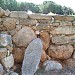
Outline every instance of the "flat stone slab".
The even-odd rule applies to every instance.
[[[31,42],[28,46],[25,52],[25,54],[22,67],[22,75],[34,75],[34,74],[36,71],[38,67],[40,61],[43,48],[42,42],[41,39],[37,38]]]

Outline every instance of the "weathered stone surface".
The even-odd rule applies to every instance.
[[[9,69],[14,66],[14,59],[12,53],[11,55],[2,59],[1,60],[2,63],[5,68]],[[9,60],[10,60],[10,61],[9,62]]]
[[[47,55],[45,51],[43,50],[41,57],[41,61],[44,62],[47,60]]]
[[[3,25],[3,18],[0,18],[0,25]]]
[[[52,26],[59,26],[60,23],[59,22],[56,22],[52,23]]]
[[[12,44],[11,35],[1,33],[0,36],[0,47],[3,46],[7,46],[8,44],[11,45]]]
[[[10,72],[3,74],[6,75],[18,75],[18,73],[10,71]]]
[[[24,11],[11,11],[10,16],[10,17],[21,18],[28,18],[28,14]]]
[[[10,45],[8,45],[7,44],[6,49],[10,51],[8,52],[12,52],[13,49],[11,45],[13,44]]]
[[[49,46],[50,41],[50,37],[48,33],[49,32],[43,31],[40,32],[40,37],[43,42],[43,49],[46,50],[47,50],[47,49]]]
[[[50,28],[49,24],[38,23],[37,28],[37,30],[49,30]]]
[[[6,58],[7,50],[6,48],[0,48],[0,59],[4,58],[5,56]]]
[[[72,57],[74,60],[75,58],[75,50]]]
[[[50,20],[51,18],[51,16],[43,14],[31,14],[30,13],[29,18],[34,19],[42,19],[45,20],[43,19]]]
[[[28,14],[24,11],[18,11],[19,18],[26,18],[27,19],[28,18]]]
[[[65,60],[63,61],[64,65],[68,67],[69,68],[74,68],[75,66],[75,59],[70,58],[70,59]]]
[[[70,58],[73,52],[73,47],[70,45],[63,45],[59,46],[55,45],[56,46],[53,45],[52,44],[48,50],[48,55],[54,58],[61,59],[66,59]]]
[[[36,71],[40,62],[42,52],[43,48],[42,41],[38,38],[34,40],[28,45],[28,46],[25,52],[25,54],[22,67],[22,75],[34,75],[34,74]]]
[[[0,25],[0,31],[5,31],[7,29],[2,25]]]
[[[18,12],[19,11],[11,11],[10,16],[11,17],[15,17],[15,18],[19,17]]]
[[[20,25],[36,25],[37,24],[37,20],[29,19],[22,19],[24,18],[20,19]]]
[[[8,31],[11,36],[15,35],[18,31],[15,29]]]
[[[3,75],[4,69],[3,71],[3,67],[0,63],[0,75]]]
[[[0,6],[0,17],[3,17],[5,13],[5,12]]]
[[[60,24],[60,26],[72,26],[72,22],[66,21],[61,21]]]
[[[45,67],[45,71],[56,70],[61,70],[62,69],[62,65],[58,62],[56,61],[48,60],[43,63],[43,67]]]
[[[39,22],[37,23],[44,23],[42,24],[47,23],[49,24],[50,22],[50,20],[41,20],[43,19],[39,20],[40,19],[36,20]]]
[[[54,16],[55,20],[67,21],[73,21],[74,20],[74,16],[62,16],[56,15],[58,16]]]
[[[10,75],[17,75],[19,74],[15,72],[11,72]]]
[[[52,34],[67,34],[65,35],[75,34],[75,26],[61,26],[63,27],[59,27],[49,32]]]
[[[21,30],[16,33],[13,37],[13,42],[18,46],[22,46],[27,47],[27,46],[32,40],[36,38],[36,36],[33,30],[29,27],[23,27]]]
[[[17,62],[18,63],[23,61],[24,55],[24,49],[22,48],[14,48],[13,50],[13,54],[15,62]]]
[[[5,18],[3,24],[7,29],[8,30],[10,30],[15,29],[17,20],[14,18]]]
[[[19,31],[22,27],[22,25],[16,25],[16,30]]]
[[[73,25],[75,26],[75,21],[73,21]]]
[[[72,36],[56,36],[52,37],[52,43],[57,44],[62,44],[71,43],[75,43],[75,35],[70,35]]]
[[[9,16],[10,15],[10,11],[7,9],[5,12],[5,16]]]

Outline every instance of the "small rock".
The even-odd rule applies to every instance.
[[[45,67],[45,71],[56,70],[61,70],[62,69],[62,65],[58,62],[56,61],[48,60],[43,63],[43,67]]]
[[[2,59],[1,60],[1,61],[3,65],[6,69],[9,69],[14,66],[14,59],[12,53],[11,55]]]
[[[25,54],[22,67],[22,75],[34,75],[34,74],[38,68],[38,66],[40,62],[42,52],[43,48],[42,41],[38,38],[37,38],[31,42],[28,46],[25,52]]]
[[[10,12],[8,9],[5,11],[5,16],[9,16]]]
[[[6,58],[7,53],[7,49],[5,48],[0,48],[0,59],[4,58],[5,56]]]

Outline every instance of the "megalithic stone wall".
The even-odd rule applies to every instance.
[[[40,13],[36,14],[36,13],[30,14],[26,13],[28,12],[22,11],[6,11],[0,8],[0,33],[7,33],[11,35],[12,36],[13,46],[13,51],[14,57],[16,62],[22,62],[23,58],[24,52],[30,42],[37,37],[36,32],[37,31],[41,32],[40,33],[40,36],[38,36],[42,39],[43,43],[43,50],[47,53],[44,55],[42,56],[44,61],[45,60],[47,59],[46,54],[50,57],[53,59],[65,59],[72,58],[72,54],[75,57],[73,54],[74,53],[75,55],[74,49],[75,51],[75,17],[73,16],[56,15],[52,16],[53,15],[42,14],[38,14]],[[46,56],[44,57],[43,57],[43,56]]]

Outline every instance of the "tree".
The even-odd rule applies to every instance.
[[[44,1],[43,4],[39,5],[40,9],[41,12],[45,14],[49,14],[47,13],[52,12],[58,14],[63,14],[61,15],[65,14],[69,15],[70,14],[74,14],[74,11],[70,8],[64,6],[63,8],[61,5],[59,5],[52,1]]]

